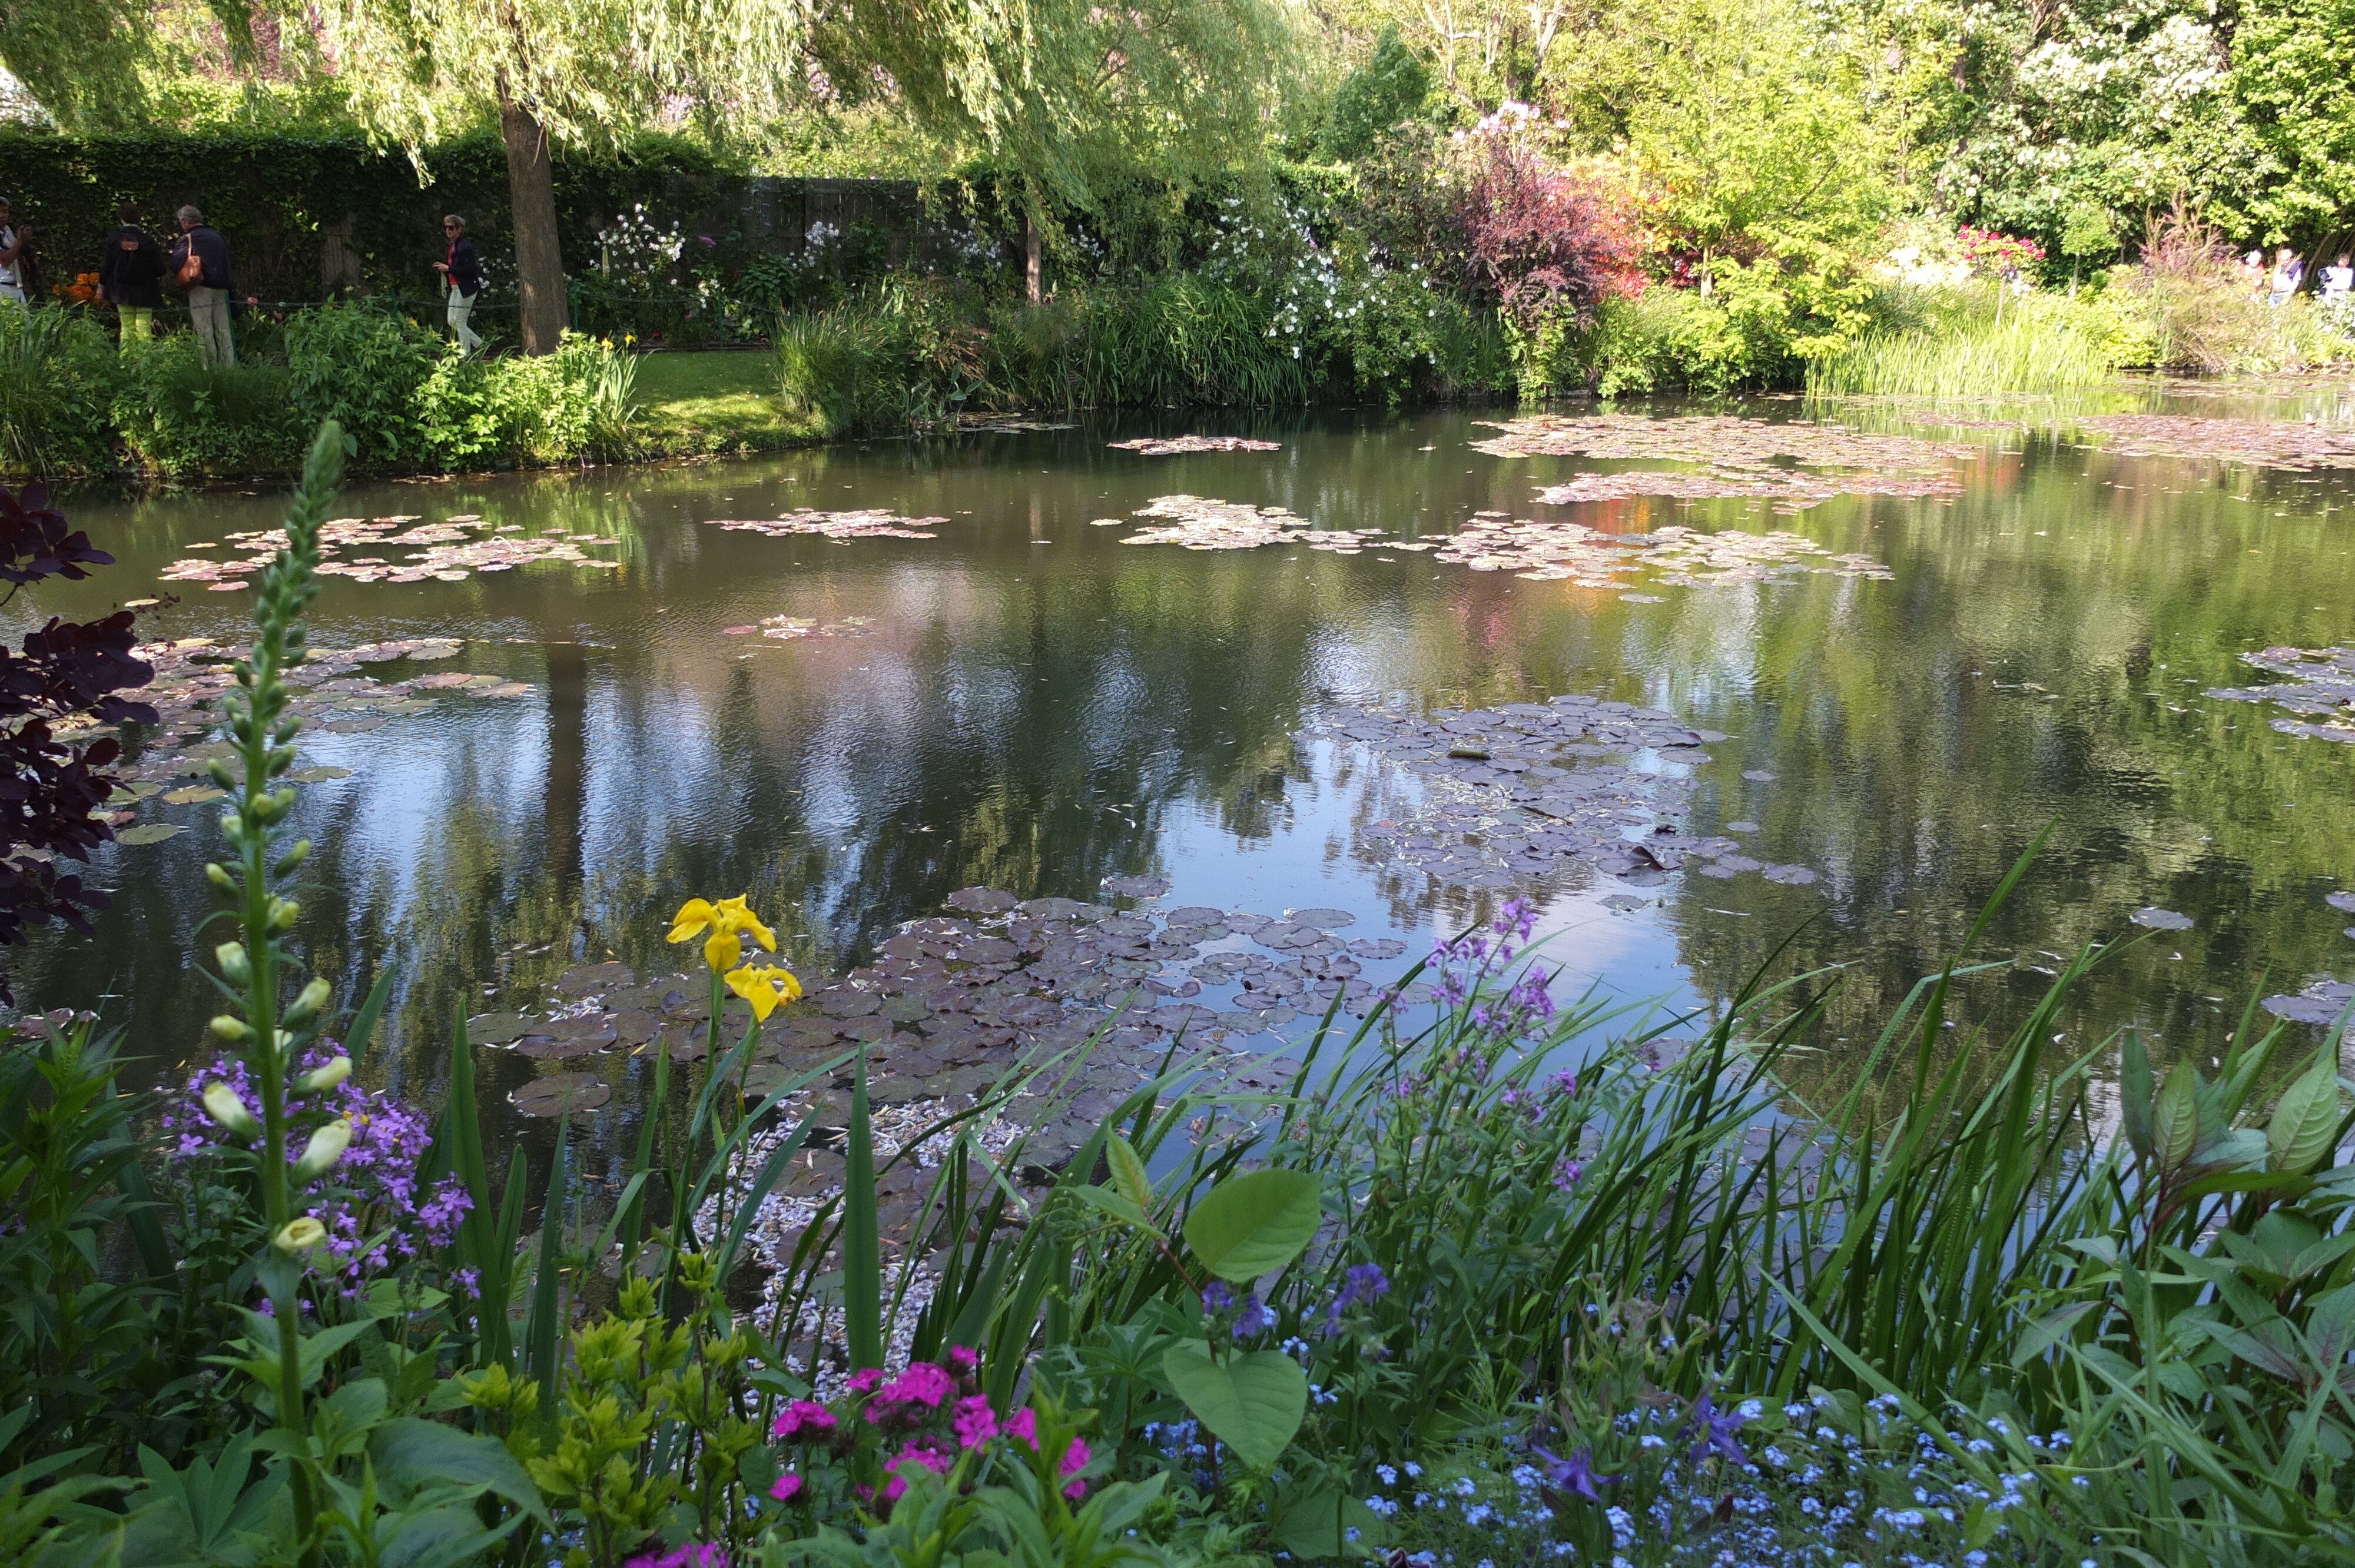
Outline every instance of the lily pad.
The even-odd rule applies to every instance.
[[[137,847],[164,842],[186,831],[185,826],[166,823],[148,823],[128,829],[115,834],[114,842],[120,844]]]
[[[2155,906],[2147,906],[2132,913],[2128,917],[2131,923],[2152,929],[2177,930],[2190,928],[2194,924],[2191,918],[2179,913]]]
[[[1167,893],[1171,883],[1163,875],[1115,875],[1104,877],[1103,885],[1108,891],[1120,895],[1139,898],[1156,898]]]
[[[162,799],[166,804],[180,805],[198,804],[225,798],[227,791],[212,785],[199,785],[182,788],[164,793]]]
[[[1327,930],[1337,929],[1355,925],[1357,916],[1348,911],[1326,907],[1311,907],[1288,911],[1287,918],[1295,924]]]
[[[563,994],[580,996],[618,988],[634,986],[636,982],[635,973],[628,965],[618,961],[607,961],[575,968],[559,976],[554,983],[554,989]]]
[[[613,1089],[591,1073],[568,1072],[538,1078],[519,1087],[508,1096],[510,1104],[520,1116],[547,1118],[595,1109],[609,1103]]]
[[[333,766],[318,766],[291,772],[285,776],[291,781],[304,783],[323,782],[350,777],[352,769]]]
[[[467,1020],[466,1030],[470,1042],[476,1044],[503,1044],[511,1043],[537,1027],[539,1021],[529,1014],[518,1012],[507,1012],[485,1014]]]

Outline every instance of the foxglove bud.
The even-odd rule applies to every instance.
[[[305,986],[283,1014],[284,1022],[290,1026],[299,1025],[313,1017],[325,1005],[331,994],[330,984],[324,979],[314,979]]]
[[[274,1244],[279,1250],[291,1255],[314,1248],[325,1239],[326,1232],[323,1224],[314,1218],[305,1216],[291,1222],[281,1229],[274,1238]]]
[[[293,1171],[292,1180],[298,1185],[305,1185],[319,1179],[339,1160],[351,1140],[353,1130],[350,1121],[339,1118],[320,1128],[313,1134]]]
[[[346,1054],[338,1054],[328,1062],[304,1077],[300,1082],[304,1091],[318,1091],[334,1087],[350,1075],[353,1068],[352,1058]]]
[[[217,1015],[208,1022],[210,1033],[222,1039],[232,1043],[240,1043],[251,1037],[251,1029],[246,1022],[231,1015]]]
[[[233,984],[240,985],[250,983],[251,977],[250,962],[247,953],[241,944],[231,942],[217,947],[215,957],[224,978]]]
[[[208,1116],[227,1130],[240,1137],[253,1137],[261,1130],[260,1123],[246,1107],[230,1085],[222,1080],[214,1080],[203,1092],[202,1102]]]

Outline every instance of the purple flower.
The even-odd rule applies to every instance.
[[[1601,1485],[1614,1484],[1625,1478],[1597,1474],[1593,1467],[1591,1448],[1582,1446],[1566,1460],[1541,1446],[1537,1446],[1534,1451],[1546,1461],[1549,1480],[1557,1488],[1598,1504],[1604,1500],[1597,1489]]]
[[[1491,928],[1501,935],[1509,935],[1518,941],[1527,942],[1532,931],[1537,918],[1537,909],[1525,900],[1517,897],[1507,901]]]
[[[1583,1168],[1582,1161],[1572,1159],[1565,1159],[1559,1164],[1553,1177],[1553,1184],[1557,1190],[1566,1192],[1575,1186],[1582,1177]]]
[[[1273,1311],[1263,1304],[1254,1294],[1246,1297],[1233,1328],[1233,1337],[1239,1340],[1258,1335],[1273,1328],[1277,1320]]]
[[[1223,1311],[1233,1306],[1234,1300],[1230,1287],[1222,1281],[1213,1280],[1201,1293],[1202,1306],[1207,1312],[1215,1313]]]
[[[1705,1393],[1694,1407],[1684,1432],[1697,1439],[1690,1459],[1697,1464],[1714,1453],[1736,1465],[1747,1466],[1748,1455],[1732,1435],[1746,1419],[1738,1412],[1719,1412],[1710,1397]]]

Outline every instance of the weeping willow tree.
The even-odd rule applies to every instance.
[[[332,78],[362,127],[418,154],[441,134],[495,113],[506,145],[525,350],[552,350],[564,326],[565,297],[549,158],[557,148],[607,152],[642,127],[682,124],[718,143],[750,139],[783,115],[878,103],[895,108],[923,132],[998,165],[1027,216],[1088,205],[1113,170],[1144,167],[1180,178],[1254,153],[1283,90],[1297,28],[1287,0],[206,0],[236,44],[250,42],[253,17],[274,10],[283,65]],[[0,4],[0,58],[66,125],[136,120],[141,7],[156,0],[16,0]]]

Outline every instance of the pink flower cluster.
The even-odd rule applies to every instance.
[[[851,1490],[860,1500],[886,1510],[906,1493],[912,1469],[949,1475],[960,1455],[982,1449],[999,1437],[1012,1437],[1035,1453],[1039,1443],[1036,1414],[1027,1407],[1002,1418],[978,1383],[978,1357],[969,1348],[954,1347],[941,1362],[914,1362],[895,1378],[875,1369],[862,1369],[846,1381],[845,1393],[853,1404],[838,1412],[808,1399],[792,1401],[775,1418],[771,1432],[776,1441],[825,1446],[839,1459],[847,1459],[858,1445],[861,1432],[896,1433],[897,1448],[880,1466],[884,1477],[879,1494],[871,1484],[857,1484]],[[1073,1438],[1058,1463],[1065,1496],[1075,1501],[1085,1496],[1087,1484],[1078,1478],[1092,1457],[1086,1443]],[[815,1494],[807,1476],[787,1468],[770,1488],[769,1497],[780,1503],[809,1502]],[[864,1421],[851,1419],[863,1411]]]

